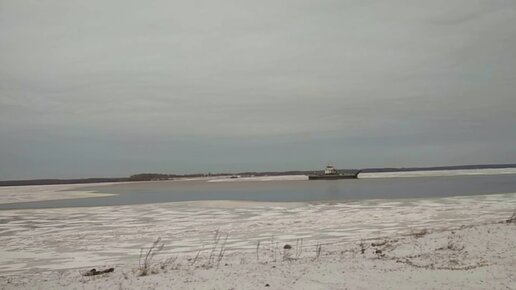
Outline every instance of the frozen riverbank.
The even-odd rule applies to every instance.
[[[357,241],[316,244],[298,242],[288,244],[284,242],[266,242],[256,247],[255,251],[223,251],[225,246],[221,241],[215,251],[211,245],[203,251],[189,255],[165,254],[158,253],[150,263],[145,276],[135,263],[115,264],[115,272],[92,277],[81,276],[90,269],[53,271],[34,274],[27,273],[2,277],[0,285],[3,289],[262,289],[492,289],[512,289],[516,282],[513,270],[516,265],[516,224],[503,221],[465,226],[456,226],[438,230],[428,228],[403,235],[399,234]],[[103,268],[114,266],[110,263],[97,265]]]
[[[200,201],[89,207],[0,210],[0,289],[92,289],[107,288],[140,289],[145,286],[157,289],[229,289],[234,288],[257,289],[269,284],[272,289],[368,289],[372,288],[419,289],[435,288],[504,289],[516,281],[512,270],[516,265],[516,227],[512,224],[500,224],[516,210],[516,193],[405,199],[376,199],[336,202],[296,202]],[[15,197],[22,199],[80,196],[81,186],[62,186],[22,187],[0,193],[0,201],[8,201]],[[158,237],[166,244],[153,263],[155,274],[144,277],[137,276],[141,248],[149,246]],[[92,268],[114,267],[116,272],[98,277],[82,277],[80,272]],[[216,231],[222,237],[218,244],[213,241]],[[283,248],[287,243],[293,247],[286,252]]]
[[[490,195],[426,199],[370,200],[342,203],[264,203],[217,201],[170,203],[84,208],[67,208],[24,210],[0,210],[0,242],[3,246],[0,250],[0,274],[36,272],[106,264],[133,263],[137,260],[141,247],[160,237],[168,243],[163,253],[189,254],[197,251],[210,243],[215,229],[228,234],[227,247],[229,251],[253,251],[259,241],[274,240],[281,242],[292,242],[299,238],[310,243],[351,242],[367,238],[408,233],[412,231],[430,228],[435,229],[444,229],[454,226],[498,221],[510,215],[516,207],[516,193]]]

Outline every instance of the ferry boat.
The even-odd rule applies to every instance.
[[[360,170],[355,171],[357,172],[351,173],[341,173],[336,170],[333,166],[329,165],[324,169],[324,174],[314,175],[310,175],[308,176],[309,180],[325,180],[346,179],[357,179],[360,172]]]

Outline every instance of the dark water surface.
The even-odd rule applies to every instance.
[[[19,209],[83,207],[121,205],[204,200],[228,200],[251,201],[284,202],[347,201],[365,199],[416,198],[423,198],[488,194],[516,192],[516,175],[512,174],[504,175],[456,176],[393,178],[365,178],[353,180],[289,181],[253,181],[231,182],[179,181],[148,182],[119,184],[105,186],[85,187],[80,190],[95,191],[102,193],[118,194],[113,196],[47,201],[17,203],[0,205],[0,209]]]

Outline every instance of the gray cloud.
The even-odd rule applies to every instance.
[[[0,1],[0,179],[10,178],[100,175],[123,175],[145,170],[178,171],[312,168],[331,160],[344,167],[433,165],[437,164],[515,162],[516,85],[516,1],[485,1],[147,1]]]

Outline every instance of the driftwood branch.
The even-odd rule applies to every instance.
[[[114,272],[114,268],[110,268],[103,270],[99,270],[99,271],[95,269],[92,269],[82,274],[84,276],[93,276],[103,274]]]

